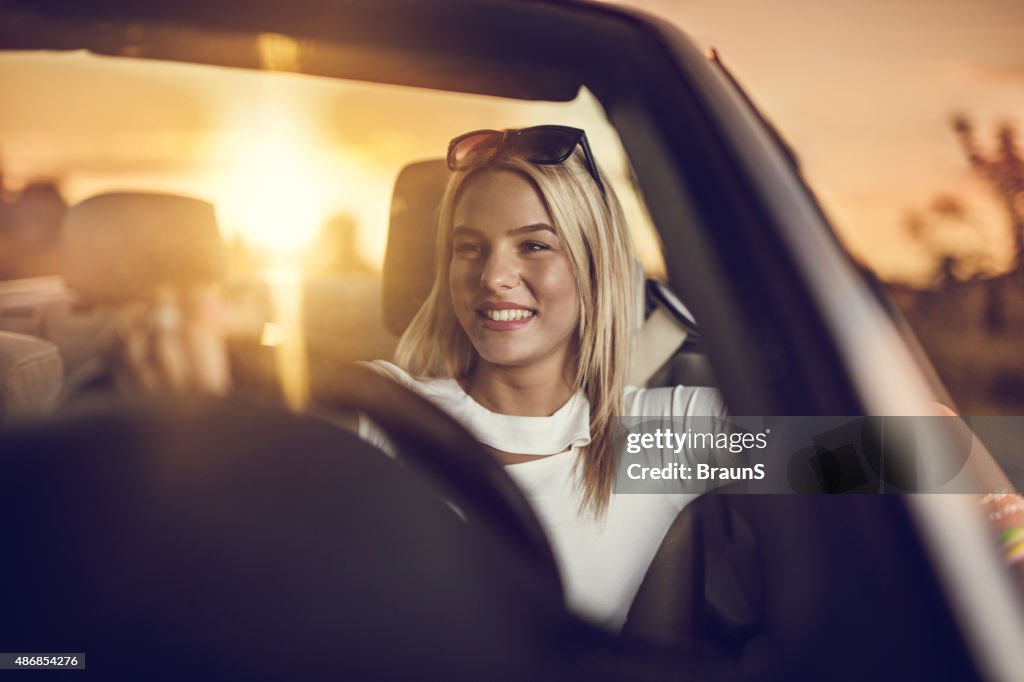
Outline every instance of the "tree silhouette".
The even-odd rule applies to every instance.
[[[990,270],[991,264],[982,252],[966,250],[951,243],[948,238],[957,229],[977,229],[978,225],[971,219],[964,203],[954,195],[947,193],[937,194],[928,207],[909,211],[903,222],[909,235],[930,251],[935,265],[933,284],[947,293],[966,280],[976,280],[984,290],[983,318],[987,331],[992,334],[1003,332],[1007,325],[1006,299],[1009,292],[1006,288],[1015,280],[1024,282],[1024,160],[1017,145],[1015,128],[1009,123],[1000,124],[996,132],[994,148],[990,151],[983,150],[976,139],[975,126],[965,114],[957,114],[951,120],[952,127],[970,167],[992,190],[1007,216],[1013,250],[1010,276],[991,277],[983,275],[983,270]]]
[[[904,217],[903,224],[909,236],[930,253],[934,267],[932,275],[932,284],[945,291],[950,291],[957,283],[977,279],[987,269],[991,268],[990,260],[984,252],[974,248],[965,248],[958,237],[965,231],[977,231],[980,227],[961,198],[951,193],[938,193],[926,207],[909,210]]]
[[[990,156],[984,155],[976,142],[973,123],[964,115],[960,114],[954,117],[952,125],[970,165],[992,188],[1005,208],[1010,224],[1014,247],[1013,270],[1024,271],[1024,163],[1016,143],[1016,132],[1010,123],[999,125],[996,136],[996,148]]]

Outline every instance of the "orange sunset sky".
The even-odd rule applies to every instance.
[[[762,109],[796,149],[808,178],[850,249],[888,278],[919,280],[928,273],[928,261],[905,235],[902,224],[906,210],[926,208],[936,194],[950,191],[963,199],[979,229],[958,231],[948,237],[972,247],[977,232],[998,261],[1009,259],[1007,223],[988,189],[972,175],[949,126],[951,114],[962,111],[974,120],[982,146],[991,152],[996,125],[1007,120],[1017,126],[1024,149],[1024,0],[867,0],[847,1],[779,0],[633,0],[615,3],[637,7],[670,20],[704,47],[713,46]]]
[[[702,47],[716,47],[733,73],[796,149],[806,174],[849,248],[886,278],[924,282],[932,262],[902,227],[908,211],[926,209],[937,194],[949,192],[963,199],[974,227],[951,231],[945,238],[960,248],[988,250],[992,271],[1009,260],[1007,223],[989,189],[971,173],[949,126],[951,114],[961,111],[974,119],[982,146],[991,151],[996,124],[1009,121],[1024,133],[1024,0],[923,0],[836,2],[801,0],[716,0],[712,1],[628,0],[621,2],[661,16],[679,26]],[[344,84],[315,79],[281,82],[252,74],[174,64],[109,63],[82,55],[0,54],[0,162],[9,191],[34,178],[55,177],[70,202],[126,183],[205,195],[243,219],[246,211],[265,221],[294,208],[253,203],[268,182],[291,193],[289,207],[303,206],[310,223],[340,206],[318,205],[317,197],[337,195],[339,186],[363,202],[352,210],[361,224],[385,223],[396,162],[374,166],[381,159],[409,160],[439,154],[449,136],[475,127],[570,121],[591,130],[605,170],[622,171],[598,113],[586,106],[536,105],[495,114],[487,100],[440,94],[424,102],[363,86],[357,101]],[[360,241],[371,257],[383,249],[382,233]],[[438,122],[436,133],[422,136],[414,131],[424,121]],[[278,175],[264,173],[268,159],[277,159]],[[283,106],[302,102],[301,113]],[[278,138],[267,143],[270,128]],[[304,169],[301,178],[288,168]]]

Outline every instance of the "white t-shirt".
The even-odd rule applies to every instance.
[[[695,494],[612,494],[604,520],[580,511],[579,471],[573,471],[580,449],[590,443],[590,407],[587,398],[580,391],[550,417],[511,416],[491,412],[469,397],[455,379],[415,379],[395,364],[378,360],[369,365],[423,395],[450,414],[486,445],[505,452],[537,456],[536,460],[504,467],[528,497],[550,540],[566,591],[567,602],[574,611],[615,631],[620,628],[648,567],[670,524]],[[697,416],[723,416],[726,408],[714,388],[678,387],[648,389],[627,387],[624,396],[624,415],[684,419]],[[386,438],[367,420],[361,419],[360,436],[388,450]]]

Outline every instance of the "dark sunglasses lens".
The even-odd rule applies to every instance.
[[[485,131],[465,136],[454,141],[451,145],[448,157],[448,165],[452,170],[463,168],[471,161],[474,156],[493,150],[502,143],[502,134],[495,131]]]
[[[554,129],[535,129],[525,131],[516,138],[515,143],[517,152],[526,159],[534,163],[548,164],[561,163],[567,159],[579,141],[581,135],[577,132]]]

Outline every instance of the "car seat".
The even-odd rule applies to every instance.
[[[42,321],[41,312],[45,305],[59,301],[68,301],[71,297],[59,275],[9,280],[0,282],[0,330],[35,336],[41,336]]]
[[[448,180],[448,170],[444,160],[438,159],[409,164],[402,169],[395,183],[391,205],[389,229],[382,275],[382,305],[385,325],[393,335],[401,336],[426,299],[434,280],[434,259],[439,205]]]
[[[63,381],[63,368],[61,358],[56,346],[49,342],[26,335],[0,331],[0,426],[22,418],[44,416],[53,408],[61,389]]]
[[[105,352],[113,341],[115,312],[124,304],[145,296],[159,283],[181,284],[221,280],[224,269],[224,248],[213,207],[210,203],[189,197],[155,193],[120,192],[98,195],[72,206],[66,213],[62,236],[62,271],[65,284],[71,294],[68,298],[44,305],[40,311],[39,335],[55,343],[63,356],[68,385],[75,386],[98,370]]]
[[[980,679],[917,530],[913,526],[903,495],[744,494],[732,485],[713,493],[702,496],[685,507],[667,533],[637,593],[622,632],[626,636],[674,647],[723,679],[768,680],[846,680]]]

